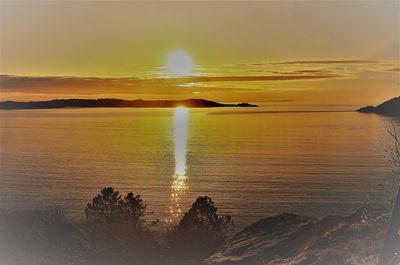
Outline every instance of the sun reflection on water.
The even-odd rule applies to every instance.
[[[175,170],[172,182],[171,189],[171,194],[170,217],[166,219],[167,222],[171,222],[179,217],[180,217],[182,211],[180,203],[182,194],[188,189],[187,183],[186,160],[186,148],[188,136],[188,109],[184,107],[179,107],[175,109],[174,118],[174,132],[175,154]]]

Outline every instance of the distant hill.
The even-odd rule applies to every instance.
[[[258,106],[247,103],[231,104],[225,104],[203,99],[172,100],[153,100],[149,101],[140,99],[136,100],[129,100],[105,98],[106,99],[58,99],[47,101],[21,102],[9,101],[0,102],[0,109],[42,109],[65,108],[87,108],[100,107],[104,108],[108,107],[131,108],[164,108],[187,107],[195,108],[216,107],[256,107]]]
[[[375,107],[373,106],[369,106],[361,108],[357,110],[358,112],[369,113],[375,113],[384,115],[389,116],[400,116],[400,97],[396,97],[386,101],[379,105]]]

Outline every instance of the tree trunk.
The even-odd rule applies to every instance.
[[[399,187],[394,205],[386,236],[383,249],[379,261],[379,265],[400,265],[400,185]]]

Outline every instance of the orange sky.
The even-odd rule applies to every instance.
[[[58,98],[94,98],[105,97],[159,99],[205,98],[220,101],[281,102],[292,106],[311,105],[326,107],[331,105],[344,106],[354,106],[378,103],[399,94],[399,3],[395,1],[373,2],[344,1],[297,2],[136,2],[130,1],[117,2],[79,1],[75,2],[1,1],[1,31],[0,100],[36,100]],[[192,58],[194,65],[188,76],[169,76],[164,73],[168,54],[178,49],[182,50]]]

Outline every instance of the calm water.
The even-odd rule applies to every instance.
[[[148,218],[158,218],[164,221],[174,221],[180,213],[188,209],[197,196],[204,195],[211,196],[221,211],[232,215],[239,226],[255,221],[261,217],[285,211],[315,216],[323,214],[349,214],[363,204],[385,206],[385,186],[393,177],[390,166],[383,156],[382,146],[385,138],[385,124],[389,122],[399,124],[398,120],[376,115],[351,112],[266,113],[261,109],[225,109],[82,109],[1,111],[0,201],[3,208],[31,209],[58,205],[67,210],[73,217],[82,218],[85,204],[105,186],[112,186],[123,192],[133,191],[141,194],[151,213]]]

